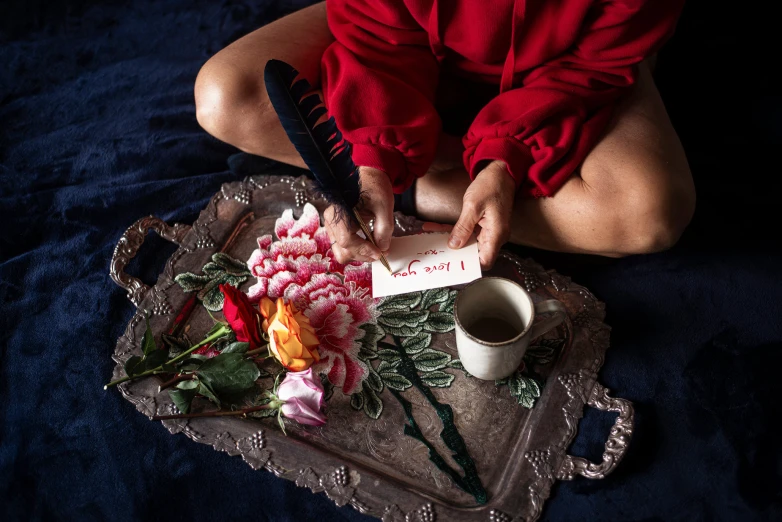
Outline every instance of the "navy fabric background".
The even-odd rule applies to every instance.
[[[192,86],[200,66],[208,57],[243,34],[307,4],[307,0],[93,1],[5,0],[0,6],[0,415],[0,512],[6,520],[367,520],[363,516],[243,463],[150,422],[115,392],[102,391],[114,365],[109,357],[134,308],[108,277],[108,265],[116,239],[138,218],[153,213],[171,222],[191,223],[221,183],[237,178],[225,161],[235,150],[209,137],[195,122]],[[543,515],[546,520],[770,520],[782,518],[782,437],[771,428],[782,414],[782,262],[779,256],[779,163],[770,159],[782,140],[782,107],[762,53],[776,47],[777,33],[761,26],[769,15],[714,10],[707,1],[689,2],[677,34],[660,56],[657,80],[689,156],[699,195],[696,218],[680,244],[669,253],[615,260],[522,251],[592,289],[606,304],[613,342],[600,378],[617,395],[631,399],[637,407],[637,431],[626,461],[605,481],[576,480],[556,487]],[[572,452],[598,459],[612,416],[588,412]],[[147,242],[133,271],[152,283],[173,248],[154,238]]]

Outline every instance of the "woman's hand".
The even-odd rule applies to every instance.
[[[325,228],[332,243],[332,251],[338,263],[346,263],[354,260],[364,262],[370,262],[378,259],[381,252],[386,252],[390,245],[390,241],[394,228],[393,210],[394,206],[394,197],[391,183],[386,173],[380,170],[369,167],[359,167],[359,173],[362,189],[362,207],[358,210],[365,221],[374,220],[373,234],[377,249],[370,241],[363,239],[355,233],[360,229],[351,219],[335,220],[336,213],[334,207],[330,206],[324,213]]]
[[[493,161],[482,170],[470,185],[464,194],[461,214],[451,233],[448,246],[457,250],[466,244],[478,224],[480,230],[477,237],[479,249],[479,256],[482,269],[486,270],[492,267],[499,253],[500,248],[510,237],[510,222],[516,190],[515,183],[507,170],[504,162]]]

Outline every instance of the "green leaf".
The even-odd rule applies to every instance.
[[[381,373],[387,371],[395,370],[401,362],[401,357],[394,361],[383,361],[378,365],[377,372]]]
[[[379,317],[378,322],[385,327],[396,328],[408,327],[412,328],[426,322],[430,312],[422,310],[413,310],[405,309],[403,310],[393,310],[383,314]]]
[[[434,288],[436,289],[431,289],[424,292],[421,304],[421,309],[428,309],[432,306],[436,304],[443,303],[447,301],[449,296],[449,292],[448,288]]]
[[[542,339],[535,344],[529,346],[525,354],[524,359],[531,364],[535,364],[544,365],[549,363],[554,360],[554,359],[566,342],[566,338],[561,338],[557,339]]]
[[[144,355],[146,356],[157,349],[153,334],[151,329],[148,315],[145,319],[146,323],[146,328],[143,336],[142,343],[142,350]]]
[[[333,394],[334,387],[328,378],[327,374],[319,374],[324,391],[323,400],[325,402],[329,400]]]
[[[418,353],[431,345],[432,337],[430,333],[421,333],[413,337],[408,337],[402,340],[402,345],[408,355],[412,355]]]
[[[207,276],[198,275],[186,272],[177,275],[174,279],[179,285],[185,293],[187,293],[201,290],[211,279]]]
[[[132,377],[144,371],[145,367],[143,363],[143,357],[135,355],[129,358],[125,363],[124,368],[125,372],[128,377]]]
[[[243,358],[243,353],[229,353],[219,355],[205,361],[201,364],[196,373],[201,381],[217,394],[234,394],[243,392],[253,388],[255,382],[259,377],[260,373],[257,366],[252,362]]]
[[[427,320],[423,325],[425,330],[437,333],[443,333],[451,331],[455,328],[455,321],[452,313],[444,312],[431,312]]]
[[[220,408],[221,403],[219,398],[209,386],[203,382],[199,382],[198,390],[197,388],[198,393],[202,395],[214,403]]]
[[[197,390],[198,386],[199,386],[199,382],[197,378],[191,379],[179,382],[175,387],[182,390]]]
[[[450,362],[449,362],[447,366],[456,369],[466,372],[466,371],[462,363],[459,359],[454,359]]]
[[[390,388],[399,391],[403,391],[412,386],[412,383],[405,377],[395,372],[388,371],[380,373],[380,375],[384,384]]]
[[[155,350],[145,357],[144,364],[146,369],[149,370],[156,368],[164,363],[168,360],[168,354],[166,350],[161,349],[159,350]]]
[[[202,269],[203,273],[211,278],[214,278],[220,276],[225,273],[225,269],[219,265],[213,262],[207,262]]]
[[[202,302],[203,306],[212,312],[214,312],[222,310],[224,297],[219,288],[221,281],[218,279],[214,279],[209,281],[197,295],[198,299]]]
[[[373,419],[378,419],[382,413],[383,407],[383,403],[377,395],[374,390],[369,387],[366,382],[362,383],[364,399],[363,409],[366,415]]]
[[[237,353],[243,354],[247,352],[250,346],[248,342],[234,342],[229,344],[220,350],[220,354]]]
[[[185,414],[189,413],[192,401],[196,394],[196,389],[183,389],[176,388],[168,390],[169,395],[172,400],[181,413]]]
[[[378,311],[383,312],[394,310],[410,310],[418,305],[421,300],[421,292],[411,292],[413,293],[401,294],[385,298],[378,307]]]
[[[377,352],[377,356],[381,361],[394,362],[402,359],[400,353],[395,350],[391,349],[382,349]]]
[[[218,265],[224,268],[227,273],[234,275],[243,275],[247,276],[251,275],[246,263],[232,257],[224,253],[218,252],[212,255],[212,261]]]
[[[516,372],[507,379],[511,395],[516,398],[519,404],[527,408],[533,407],[538,397],[540,397],[541,391],[540,383],[534,379],[523,375],[519,372]]]
[[[369,387],[373,390],[379,394],[383,389],[383,381],[376,371],[371,366],[365,382],[369,385]]]
[[[423,324],[420,324],[415,327],[401,326],[403,327],[392,327],[387,325],[383,326],[387,334],[396,336],[401,337],[412,337],[417,335],[422,332],[423,328]]]
[[[364,396],[363,391],[361,392],[353,393],[351,396],[350,403],[351,407],[355,410],[362,410],[364,403]]]
[[[426,384],[431,387],[438,387],[442,388],[449,387],[454,379],[454,375],[441,371],[432,371],[421,376],[422,381]]]
[[[430,372],[444,368],[451,360],[451,356],[447,353],[429,348],[428,348],[417,354],[412,356],[412,359],[416,368],[420,371],[425,372]]]
[[[456,297],[458,293],[456,290],[451,290],[449,293],[448,299],[441,305],[439,311],[447,313],[453,313],[455,301]]]
[[[365,323],[359,326],[359,328],[364,331],[364,336],[358,341],[362,344],[360,350],[369,354],[373,354],[377,349],[377,342],[385,337],[385,333],[381,327],[374,323]],[[370,359],[375,357],[366,357]]]

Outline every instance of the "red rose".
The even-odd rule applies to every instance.
[[[250,350],[260,347],[263,343],[259,326],[260,314],[248,299],[247,295],[230,285],[222,284],[219,287],[224,296],[223,314],[236,336],[237,341],[250,343]]]

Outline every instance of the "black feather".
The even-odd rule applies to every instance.
[[[351,157],[351,147],[339,130],[333,116],[318,124],[318,122],[327,112],[319,96],[312,91],[312,87],[306,79],[295,80],[300,73],[294,68],[281,60],[272,60],[267,61],[264,72],[264,80],[268,96],[288,137],[314,176],[318,190],[330,203],[337,206],[341,211],[341,217],[354,220],[353,209],[360,205],[361,190],[357,168]]]

